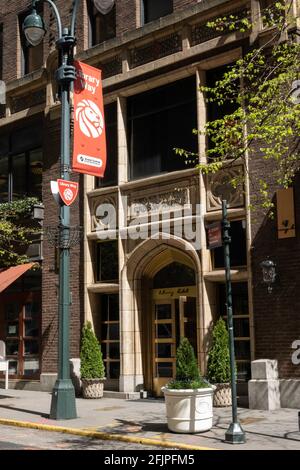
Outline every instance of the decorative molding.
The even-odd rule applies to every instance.
[[[236,189],[234,188],[231,181],[242,176],[243,169],[242,166],[236,166],[231,168],[227,168],[212,175],[207,175],[207,211],[219,210],[222,206],[222,199],[226,199],[229,208],[239,207],[243,207],[245,203],[244,192],[241,182]]]
[[[99,230],[115,229],[118,223],[117,218],[118,210],[117,197],[117,193],[108,195],[104,195],[100,197],[91,198],[89,202],[90,206],[91,216],[91,228],[92,232]],[[102,206],[102,211],[104,205],[108,205],[114,207],[114,215],[110,212],[108,213],[100,214],[100,206]]]

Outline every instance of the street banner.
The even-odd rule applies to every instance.
[[[101,74],[101,70],[95,68],[81,62],[75,60],[76,78],[74,85],[74,135],[73,168],[74,171],[99,177],[103,177],[106,165],[106,143],[102,87]]]
[[[207,235],[207,241],[208,249],[214,249],[222,246],[223,245],[222,238],[222,225],[220,221],[216,222],[214,222],[206,225]]]
[[[69,206],[74,202],[76,198],[78,193],[79,185],[77,182],[69,181],[61,179],[57,179],[59,194],[62,200],[65,205]]]

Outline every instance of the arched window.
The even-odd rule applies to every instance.
[[[193,269],[183,264],[177,262],[173,262],[162,269],[154,276],[153,281],[153,287],[156,288],[182,287],[183,286],[191,286],[195,284],[195,273]]]

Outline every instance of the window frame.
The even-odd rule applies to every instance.
[[[91,0],[87,0],[86,4],[88,20],[88,48],[91,48],[116,37],[117,28],[116,13],[116,2],[111,11],[106,15],[102,15],[100,12],[96,11],[96,15],[92,14],[96,9],[96,8]],[[101,39],[101,32],[97,30],[97,20],[103,17],[106,18],[110,15],[114,15],[113,22],[114,20],[114,35]],[[99,41],[96,40],[97,34],[99,35]]]
[[[149,21],[148,19],[146,22],[146,9],[145,2],[149,1],[147,0],[140,0],[140,16],[141,26],[143,26],[154,21],[158,20],[158,19],[173,13],[174,11],[174,0],[169,0],[172,4],[172,11],[162,16],[156,16],[158,17],[154,19]]]

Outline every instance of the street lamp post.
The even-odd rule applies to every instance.
[[[58,244],[60,251],[59,274],[59,326],[58,363],[58,377],[53,389],[50,415],[51,419],[72,419],[77,417],[74,388],[70,376],[69,353],[69,320],[70,298],[69,282],[70,264],[70,207],[65,205],[61,201],[60,208],[58,234]],[[56,74],[56,79],[60,89],[61,111],[61,137],[60,178],[69,181],[70,169],[70,93],[72,85],[75,80],[75,69],[73,65],[73,56],[75,41],[75,26],[76,16],[79,0],[73,0],[73,9],[70,29],[62,27],[62,21],[56,4],[51,0],[32,0],[32,13],[25,18],[23,25],[23,30],[28,42],[33,46],[38,45],[43,39],[45,32],[43,20],[37,13],[36,7],[39,2],[47,2],[55,13],[58,29],[58,39],[56,43],[59,54],[59,67]]]
[[[232,443],[232,444],[245,443],[245,434],[239,423],[237,413],[237,403],[236,380],[235,355],[234,348],[233,316],[232,307],[232,293],[231,286],[230,263],[230,246],[231,240],[229,233],[230,224],[227,218],[227,201],[222,199],[222,217],[223,237],[224,257],[226,281],[226,304],[227,320],[229,336],[230,361],[231,375],[232,408],[232,421],[225,434],[225,442]]]

